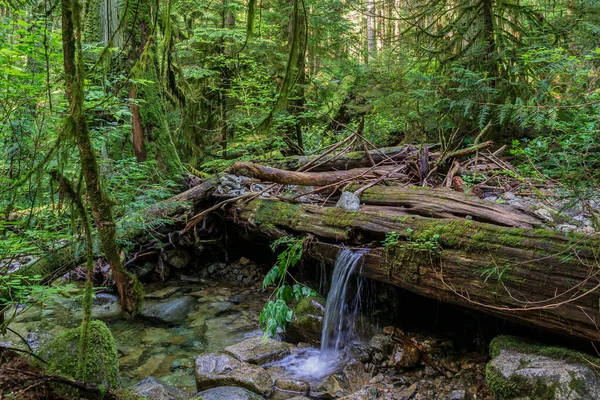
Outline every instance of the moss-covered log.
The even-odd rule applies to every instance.
[[[597,254],[600,247],[600,239],[576,234],[569,235],[545,229],[510,228],[463,219],[436,219],[404,215],[385,208],[379,212],[375,206],[368,210],[354,211],[303,204],[291,204],[269,199],[255,199],[246,204],[239,204],[231,210],[231,218],[238,224],[245,224],[250,231],[276,237],[285,234],[312,234],[325,243],[313,244],[312,253],[323,260],[334,261],[339,249],[335,242],[374,247],[365,257],[364,274],[368,276],[444,302],[453,303],[565,334],[593,340],[600,340],[600,314],[598,307],[600,301]],[[381,243],[388,234],[388,246],[384,248]]]
[[[482,200],[474,196],[444,188],[437,188],[393,186],[374,186],[361,193],[361,203],[369,205],[402,207],[404,212],[412,214],[435,218],[471,218],[480,222],[487,222],[498,225],[513,227],[528,228],[541,225],[541,221],[518,210],[511,207]],[[349,190],[356,190],[360,186],[353,186]]]

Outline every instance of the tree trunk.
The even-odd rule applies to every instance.
[[[83,54],[81,48],[81,22],[79,13],[73,11],[79,9],[79,0],[62,0],[62,14],[63,24],[62,28],[66,90],[70,108],[70,113],[64,128],[71,131],[76,140],[79,153],[82,171],[86,184],[87,194],[104,254],[111,267],[117,290],[121,299],[121,306],[125,313],[134,313],[140,304],[141,299],[137,298],[136,281],[134,277],[126,272],[122,263],[116,241],[116,229],[111,208],[111,202],[103,190],[96,157],[88,131],[84,109],[84,94],[83,90],[84,78]]]
[[[366,256],[363,272],[366,276],[407,289],[425,296],[483,311],[508,319],[534,325],[561,333],[591,340],[600,340],[600,331],[596,325],[600,322],[599,303],[598,265],[595,255],[600,247],[600,240],[577,234],[566,235],[562,233],[544,229],[510,228],[463,219],[437,219],[392,212],[386,208],[374,207],[359,211],[355,211],[304,204],[291,204],[269,199],[255,199],[246,204],[238,204],[230,210],[230,218],[237,224],[252,232],[272,238],[287,234],[311,234],[324,243],[313,244],[311,253],[327,262],[334,260],[340,248],[330,243],[341,242],[364,247],[368,244],[374,246]],[[387,237],[387,248],[379,245]]]

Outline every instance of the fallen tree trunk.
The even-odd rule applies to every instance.
[[[364,275],[401,287],[428,297],[484,311],[511,320],[515,320],[569,335],[592,340],[600,340],[600,314],[598,307],[600,300],[599,266],[596,257],[600,239],[574,234],[569,235],[545,229],[508,228],[464,219],[443,220],[376,211],[376,206],[362,212],[304,204],[291,204],[269,199],[255,199],[246,204],[238,204],[230,210],[230,217],[239,225],[243,225],[251,232],[276,237],[286,234],[311,234],[323,242],[312,245],[311,253],[322,260],[333,261],[340,248],[334,242],[341,242],[357,245],[380,243],[392,231],[397,244],[384,248],[377,244],[365,257]]]
[[[479,198],[445,188],[438,188],[391,186],[374,186],[362,192],[360,202],[369,205],[403,207],[407,213],[436,218],[471,218],[477,221],[512,227],[529,228],[542,225],[541,221],[513,208],[481,200]],[[357,189],[361,186],[355,185],[349,188],[350,192]]]
[[[320,172],[305,172],[289,171],[247,162],[235,162],[230,169],[233,174],[240,175],[269,182],[283,184],[305,186],[321,186],[330,185],[343,182],[354,178],[371,179],[376,178],[393,172],[397,167],[385,166],[373,168],[356,168],[347,170]],[[398,178],[401,174],[397,172],[393,178]]]

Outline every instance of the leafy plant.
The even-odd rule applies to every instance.
[[[384,248],[389,249],[399,244],[400,234],[396,232],[392,231],[390,232],[386,232],[385,237],[385,238],[382,242],[382,246],[383,244]]]
[[[284,250],[278,254],[277,262],[266,275],[263,281],[263,287],[267,287],[275,284],[276,288],[273,293],[272,297],[264,307],[259,318],[259,322],[264,325],[264,332],[265,336],[274,336],[278,329],[285,329],[288,323],[292,321],[293,311],[289,308],[289,304],[293,301],[299,301],[301,298],[316,295],[315,291],[297,282],[291,286],[285,283],[287,278],[295,279],[289,274],[288,269],[298,264],[302,257],[303,249],[308,237],[294,238],[296,237],[283,237],[271,243],[271,250],[276,251],[281,245],[285,246]]]

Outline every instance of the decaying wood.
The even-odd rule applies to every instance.
[[[365,256],[363,275],[394,285],[428,297],[476,309],[508,319],[591,340],[600,340],[600,310],[598,250],[600,246],[600,239],[542,229],[510,228],[463,219],[442,220],[415,216],[400,216],[386,211],[378,212],[375,207],[365,210],[355,211],[304,204],[290,204],[274,200],[257,198],[246,204],[239,204],[230,210],[230,217],[238,224],[244,224],[250,232],[276,237],[285,234],[311,234],[322,242],[312,245],[311,255],[333,263],[341,247],[331,243],[340,242],[352,245],[377,244]],[[388,232],[397,232],[398,244],[386,249],[378,245]],[[439,254],[423,251],[419,244],[433,242]]]
[[[374,186],[362,192],[361,203],[370,205],[402,207],[404,212],[434,218],[471,218],[477,221],[512,227],[530,228],[541,225],[541,221],[523,212],[508,206],[492,203],[464,193],[454,191],[447,188],[433,188],[394,186]],[[349,189],[353,190],[359,186],[354,186]]]
[[[384,166],[373,168],[358,168],[338,171],[316,172],[301,172],[284,170],[280,169],[247,162],[235,162],[230,169],[231,173],[257,179],[268,182],[283,184],[305,186],[322,186],[334,184],[355,178],[371,179],[375,179],[383,175],[386,175],[398,169],[390,166]],[[395,172],[398,175],[400,171]]]
[[[345,170],[372,166],[371,162],[378,164],[384,161],[395,162],[401,162],[409,158],[418,156],[419,150],[419,146],[407,145],[406,146],[388,147],[368,151],[359,151],[343,153],[334,153],[328,154],[320,159],[311,170],[317,172],[339,170]],[[314,159],[322,156],[294,156],[269,163],[273,167],[288,170],[295,170],[300,169],[308,163],[312,163]]]

